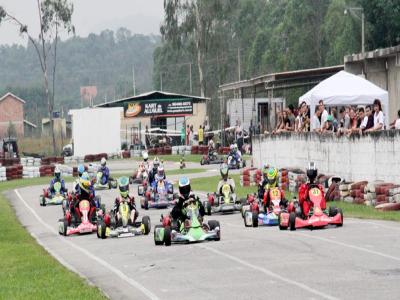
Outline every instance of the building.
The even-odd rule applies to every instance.
[[[4,137],[8,136],[10,128],[11,134],[15,134],[19,137],[24,137],[24,107],[25,101],[11,93],[7,93],[2,97],[0,99],[0,137]]]
[[[171,93],[156,91],[150,92],[139,95],[97,105],[95,107],[123,107],[123,114],[121,117],[121,138],[129,144],[135,144],[134,139],[139,138],[144,142],[144,136],[137,133],[142,132],[146,129],[159,128],[167,131],[169,135],[174,134],[178,135],[184,125],[193,125],[195,131],[208,120],[207,113],[207,102],[211,99],[201,97]]]
[[[400,45],[396,46],[357,54],[349,55],[344,57],[345,71],[358,75],[363,75],[364,77],[378,86],[388,91],[389,95],[389,123],[397,118],[397,112],[400,108]]]

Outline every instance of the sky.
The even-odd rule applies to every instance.
[[[110,29],[115,30],[121,27],[127,27],[132,33],[151,34],[159,34],[159,29],[163,16],[163,0],[70,0],[74,5],[74,11],[72,21],[78,36],[85,37],[90,33],[99,33],[105,29]],[[0,0],[0,6],[2,6],[11,14],[28,26],[28,30],[34,37],[38,36],[39,28],[38,23],[37,0]],[[27,40],[19,35],[18,27],[8,22],[3,22],[0,26],[0,44],[6,44],[10,45],[16,43],[26,45]]]

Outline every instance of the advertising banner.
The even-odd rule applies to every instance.
[[[185,115],[193,115],[193,104],[191,99],[165,99],[161,100],[157,100],[135,101],[127,103],[127,107],[125,109],[125,117],[130,118],[128,117],[162,116]]]

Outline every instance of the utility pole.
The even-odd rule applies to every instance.
[[[163,72],[160,72],[160,91],[164,90],[163,89],[162,73]]]
[[[240,48],[238,47],[237,51],[238,67],[238,81],[242,80],[241,79],[241,67],[240,52]]]
[[[192,63],[189,63],[189,67],[190,79],[190,92],[191,96],[193,94],[192,85]]]
[[[132,64],[132,79],[133,81],[132,80],[133,87],[133,91],[135,97],[136,95],[136,88],[135,77],[135,73],[134,64]]]
[[[362,26],[362,52],[364,55],[365,51],[365,19],[364,10],[362,10],[361,18]]]

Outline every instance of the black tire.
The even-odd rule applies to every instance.
[[[296,219],[296,213],[292,212],[291,212],[289,216],[289,227],[291,231],[297,230],[296,229],[295,223]]]
[[[211,207],[211,203],[208,201],[207,200],[204,204],[206,210],[206,214],[209,216],[211,216],[211,212],[212,208]]]
[[[163,245],[164,241],[158,241],[155,239],[156,235],[156,233],[157,229],[162,228],[164,227],[161,225],[156,225],[154,229],[154,241],[156,246],[158,246]]]
[[[338,209],[334,206],[330,206],[328,212],[329,217],[333,217],[338,213]]]
[[[105,225],[104,221],[100,221],[97,225],[97,237],[102,239],[106,239],[106,223]]]
[[[150,217],[148,216],[143,216],[142,219],[142,223],[144,226],[144,232],[142,232],[146,235],[148,235],[150,232],[151,228],[151,224]]]
[[[146,199],[145,197],[144,202],[143,208],[146,210],[150,209],[149,208],[149,202],[147,198]]]
[[[168,226],[164,228],[164,242],[165,246],[171,246],[172,241],[171,238],[171,228]]]
[[[287,230],[287,226],[282,226],[281,223],[281,212],[278,216],[278,222],[280,231],[281,230]]]
[[[202,159],[201,158],[200,165],[204,165],[204,160]]]
[[[63,219],[64,220],[59,221],[63,223],[63,228],[62,233],[59,229],[59,234],[64,235],[62,236],[67,236],[67,232],[68,224],[67,220]]]
[[[40,206],[46,206],[46,204],[45,197],[44,196],[40,196]]]
[[[258,213],[254,211],[252,213],[252,223],[253,227],[258,227]]]
[[[218,235],[217,236],[216,241],[219,241],[221,237],[220,235],[221,229],[219,221],[215,220],[210,220],[208,221],[208,225],[210,229],[210,230],[214,230],[215,228],[219,227]]]
[[[343,221],[339,224],[337,224],[337,227],[342,227],[343,225],[344,218],[343,213],[341,208],[337,208],[337,213],[340,214],[341,218],[341,221]]]

